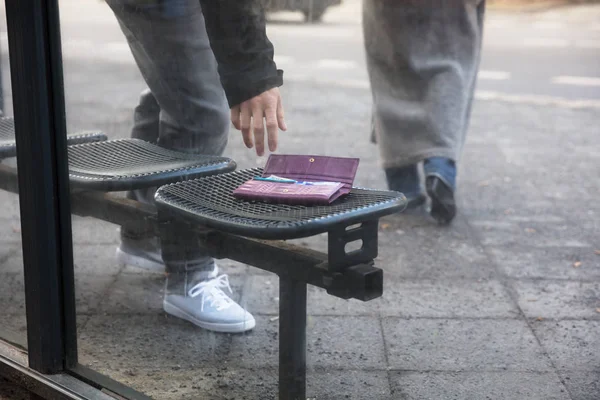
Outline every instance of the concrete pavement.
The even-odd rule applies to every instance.
[[[600,107],[552,94],[551,99],[512,97],[478,97],[459,177],[459,215],[451,227],[439,228],[425,215],[399,215],[384,219],[380,225],[380,253],[377,263],[385,272],[384,297],[368,303],[337,300],[318,290],[310,289],[308,334],[309,398],[320,399],[419,400],[424,399],[597,400],[600,396],[600,206],[597,201],[600,185],[600,155],[597,144]],[[222,264],[240,301],[257,317],[257,328],[247,335],[216,335],[166,316],[161,309],[163,275],[116,265],[113,256],[118,237],[115,226],[75,217],[74,229],[80,356],[84,364],[157,399],[276,399],[277,325],[277,277],[223,259]],[[357,186],[385,187],[375,147],[369,143],[370,91],[359,85],[340,85],[332,80],[291,80],[283,88],[290,132],[282,134],[282,151],[361,157]],[[144,83],[132,63],[99,58],[68,57],[65,63],[69,127],[103,129],[112,137],[125,137],[131,124],[131,110]],[[0,336],[23,343],[25,329],[17,197],[0,192]],[[237,133],[232,132],[227,153],[243,168],[265,163],[245,149]],[[322,250],[321,236],[298,242]],[[360,48],[348,46],[348,58],[355,57]],[[105,20],[107,37],[112,37],[110,21]]]

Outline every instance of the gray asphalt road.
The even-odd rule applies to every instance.
[[[489,95],[534,96],[551,97],[573,101],[584,100],[600,100],[600,6],[581,6],[535,13],[504,13],[493,10],[488,11],[483,57],[478,90]],[[288,80],[305,81],[322,81],[348,87],[368,87],[360,22],[360,0],[347,0],[343,6],[330,9],[322,24],[303,24],[301,14],[281,13],[271,15],[268,30],[271,38],[275,44],[278,64],[286,70]],[[63,0],[61,9],[65,58],[104,63],[110,62],[133,64],[132,58],[114,18],[107,6],[101,1],[83,0]],[[7,50],[5,26],[0,32],[2,52]]]
[[[554,96],[573,100],[582,99],[600,99],[600,6],[586,6],[535,13],[504,13],[492,10],[488,12],[485,34],[483,57],[478,90],[520,95]],[[315,26],[299,24],[299,16],[284,14],[273,16],[269,29],[282,65],[286,67],[289,76],[300,74],[327,80],[351,80],[356,85],[367,80],[362,43],[359,2],[350,2],[342,9],[331,9],[323,24]]]

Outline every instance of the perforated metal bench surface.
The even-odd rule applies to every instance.
[[[82,144],[69,147],[69,173],[72,187],[87,190],[110,191],[119,191],[132,190],[163,185],[169,183],[227,172],[234,170],[237,165],[230,158],[183,153],[166,149],[138,139],[118,139],[101,142]]]
[[[262,169],[256,168],[163,186],[157,192],[155,198],[159,210],[188,219],[194,220],[208,227],[230,233],[261,239],[290,239],[310,236],[328,231],[335,226],[358,223],[376,219],[403,210],[406,205],[406,199],[402,193],[354,188],[351,193],[328,206],[299,206],[246,201],[234,198],[232,194],[233,190],[245,181],[262,174]]]
[[[14,120],[12,117],[0,117],[0,159],[14,157],[16,154],[16,144]],[[99,131],[83,131],[78,133],[67,135],[67,141],[68,145],[73,145],[107,140],[107,136],[103,133]]]

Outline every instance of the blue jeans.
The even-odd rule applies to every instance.
[[[424,171],[426,176],[435,176],[441,179],[448,187],[454,191],[456,188],[456,174],[457,174],[455,162],[449,159],[441,157],[433,157],[424,161]]]
[[[209,43],[202,11],[198,0],[106,0],[114,13],[127,40],[136,63],[148,87],[141,95],[139,103],[134,112],[134,123],[131,136],[157,144],[163,147],[188,153],[221,155],[226,147],[229,127],[229,109],[217,70],[217,64]],[[175,272],[182,269],[186,271],[209,269],[213,267],[213,261],[198,245],[191,232],[175,231],[161,238],[162,256],[168,270]],[[122,227],[122,240],[143,239],[151,234],[132,226]],[[128,193],[129,197],[145,203],[152,203],[155,188]]]

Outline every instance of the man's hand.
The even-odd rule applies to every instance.
[[[265,125],[263,118],[266,122],[266,126],[268,137],[268,147],[271,152],[276,151],[278,140],[278,133],[279,129],[285,131],[287,128],[284,119],[284,112],[278,88],[273,88],[259,95],[236,106],[231,109],[231,120],[236,129],[241,130],[244,142],[247,147],[252,148],[255,144],[256,154],[261,157],[264,153],[264,139]]]

